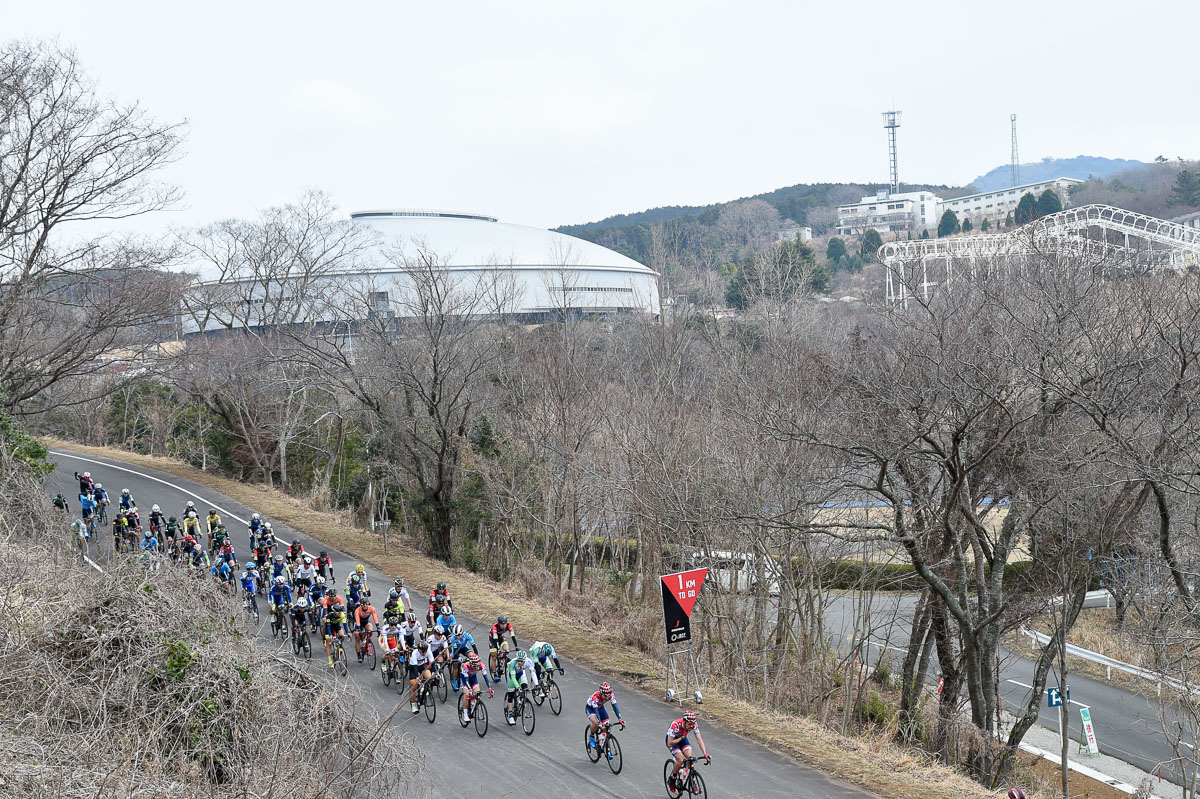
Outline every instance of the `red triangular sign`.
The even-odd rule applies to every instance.
[[[705,580],[708,568],[702,568],[693,570],[666,575],[661,578],[663,585],[671,594],[678,603],[684,614],[689,617]]]

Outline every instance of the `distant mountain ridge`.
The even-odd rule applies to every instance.
[[[1067,177],[1085,180],[1091,177],[1102,178],[1118,172],[1149,166],[1144,162],[1135,160],[1119,159],[1080,155],[1072,158],[1045,158],[1039,162],[1020,165],[1020,184],[1039,182],[1059,177]],[[1010,166],[1006,164],[995,168],[970,182],[982,193],[1011,186]]]

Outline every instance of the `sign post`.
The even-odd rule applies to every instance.
[[[1086,740],[1086,744],[1090,755],[1095,756],[1100,754],[1098,748],[1098,743],[1096,738],[1092,721],[1090,717],[1090,709],[1081,707],[1080,710],[1082,725],[1082,732]]]
[[[681,706],[684,701],[702,702],[698,665],[691,649],[690,616],[706,577],[707,567],[660,576],[660,580],[668,658],[668,672],[666,696],[668,702],[678,702]],[[686,657],[686,663],[681,665],[678,660]]]

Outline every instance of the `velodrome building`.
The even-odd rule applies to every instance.
[[[364,226],[372,242],[350,268],[340,266],[315,276],[301,269],[268,275],[244,269],[219,269],[211,264],[198,264],[192,302],[208,306],[207,316],[185,311],[182,317],[182,333],[189,335],[279,323],[280,318],[308,324],[352,322],[364,315],[415,316],[422,300],[415,287],[433,271],[463,299],[453,301],[463,313],[497,316],[507,321],[534,323],[557,320],[570,316],[602,316],[614,314],[659,315],[660,309],[658,273],[617,252],[582,239],[539,228],[501,222],[490,216],[439,210],[405,209],[360,211],[350,215],[353,223]]]

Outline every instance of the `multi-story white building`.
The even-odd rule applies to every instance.
[[[1028,192],[1036,197],[1048,189],[1054,190],[1062,200],[1064,208],[1069,206],[1069,189],[1073,186],[1085,182],[1074,178],[1060,177],[1055,179],[992,191],[979,193],[942,201],[938,215],[938,219],[947,210],[954,211],[960,222],[969,217],[976,226],[985,218],[993,220],[1003,220],[1009,212],[1014,212],[1022,196]]]
[[[864,197],[860,202],[838,206],[837,230],[839,235],[860,235],[872,228],[880,232],[902,232],[931,226],[936,227],[938,216],[938,206],[941,200],[930,191],[894,193],[882,190],[873,197]]]
[[[1016,208],[1022,196],[1031,192],[1035,197],[1048,189],[1055,190],[1065,207],[1069,206],[1069,187],[1085,182],[1074,178],[1060,177],[1054,179],[950,199],[943,199],[928,191],[891,194],[884,189],[873,197],[864,197],[860,202],[838,206],[837,230],[839,235],[861,235],[871,228],[883,233],[927,230],[934,234],[944,211],[953,210],[960,221],[969,218],[977,226],[985,218],[1000,222]]]

